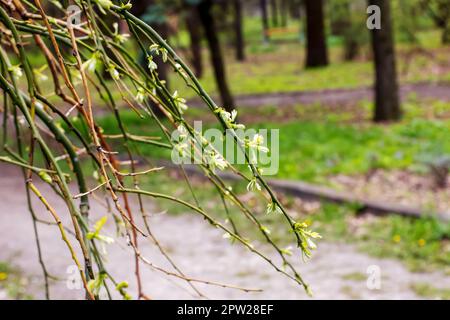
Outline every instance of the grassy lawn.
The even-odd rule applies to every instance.
[[[438,299],[449,300],[450,298],[450,289],[446,289],[438,288],[432,285],[424,283],[419,283],[417,284],[413,284],[411,285],[411,289],[418,295],[425,298],[432,299]]]
[[[357,102],[352,106],[333,107],[320,105],[306,106],[300,105],[287,108],[275,106],[262,106],[255,108],[238,107],[240,120],[253,128],[280,129],[280,168],[277,178],[295,179],[327,185],[329,176],[338,174],[353,175],[366,173],[373,169],[405,169],[423,172],[423,157],[439,157],[450,154],[450,104],[439,101],[419,101],[413,96],[404,103],[405,119],[400,123],[389,125],[375,125],[368,121],[373,108],[370,102]],[[321,232],[326,240],[355,242],[361,250],[380,257],[395,257],[405,261],[412,270],[422,270],[438,268],[449,272],[450,258],[450,228],[430,219],[411,220],[395,216],[380,218],[369,218],[356,216],[358,206],[340,206],[321,203],[316,210],[306,211],[293,198],[283,197],[283,201],[298,219],[311,221],[314,228]],[[309,70],[303,68],[304,46],[294,38],[299,35],[291,34],[288,43],[261,45],[257,22],[252,20],[245,30],[249,38],[248,59],[244,64],[236,62],[232,51],[226,49],[226,66],[230,85],[234,94],[258,94],[280,92],[352,88],[372,85],[374,77],[372,63],[364,57],[355,62],[342,62],[342,48],[330,38],[330,54],[332,63],[329,67]],[[434,59],[421,55],[415,56],[410,66],[405,57],[410,48],[402,44],[398,45],[400,78],[403,83],[423,81],[450,81],[450,68],[442,62],[448,58],[449,49],[435,45],[438,34],[430,33],[425,36],[426,49],[433,51]],[[193,198],[186,186],[176,180],[175,173],[155,173],[141,181],[147,189],[173,195],[192,202]],[[145,136],[158,136],[164,141],[154,120],[149,118],[141,119],[132,111],[121,111],[121,116],[129,133]],[[224,220],[227,216],[224,210],[217,205],[221,200],[212,189],[207,189],[201,181],[194,181],[193,187],[202,206]],[[286,241],[289,232],[279,228],[279,217],[264,214],[266,204],[250,197],[249,205],[255,207],[261,214],[262,221],[272,230],[272,235],[280,241]],[[146,145],[132,145],[137,153],[149,159],[169,159],[170,151]],[[112,115],[106,115],[100,122],[105,134],[116,134],[120,132]],[[205,74],[201,81],[207,91],[216,95],[215,85],[210,66],[206,63]],[[214,122],[199,109],[190,109],[186,117],[205,120],[204,128],[214,126]],[[179,78],[170,78],[172,90],[178,89],[183,97],[189,98],[193,96]],[[172,213],[184,213],[187,209],[157,200],[160,208]],[[248,222],[231,208],[231,213],[239,226],[244,230]],[[232,185],[239,194],[248,197],[245,185]],[[181,33],[177,43],[181,46],[186,46],[186,35]]]
[[[380,258],[395,258],[403,261],[410,270],[419,272],[437,270],[450,274],[450,225],[445,225],[432,219],[409,219],[397,216],[376,217],[356,215],[358,205],[349,205],[345,206],[325,203],[308,203],[287,196],[279,195],[281,200],[292,216],[299,221],[305,221],[321,234],[325,241],[352,243],[361,251]],[[260,239],[261,235],[247,232],[250,223],[233,205],[229,206],[229,217],[223,207],[220,198],[212,187],[206,188],[203,181],[193,178],[191,184],[199,202],[203,208],[224,223],[231,218],[242,234],[251,239]],[[272,238],[287,247],[292,246],[292,235],[281,222],[283,218],[275,214],[265,214],[265,203],[252,193],[248,193],[243,183],[230,183],[234,191],[256,212],[261,223],[270,230]],[[174,171],[162,173],[156,173],[144,178],[141,182],[146,189],[169,194],[174,194],[180,199],[194,203],[192,196],[183,180],[180,174]],[[186,208],[165,200],[156,200],[158,209],[173,214],[187,214]]]
[[[367,121],[354,123],[341,120],[351,116],[352,111],[330,114],[320,121],[322,106],[316,106],[315,115],[309,120],[302,120],[296,115],[304,112],[300,106],[294,109],[294,115],[284,121],[267,122],[262,120],[247,126],[253,128],[279,129],[280,137],[279,178],[296,179],[325,184],[328,176],[336,174],[363,174],[372,169],[407,169],[415,171],[425,171],[423,163],[426,158],[450,155],[450,121],[445,119],[424,119],[423,115],[431,110],[436,115],[450,112],[450,104],[438,102],[423,104],[410,102],[405,106],[407,110],[406,119],[401,123],[390,125],[376,125]],[[162,141],[167,141],[165,137],[161,137],[153,119],[140,119],[132,112],[125,111],[121,113],[128,130],[134,134],[160,136]],[[154,158],[170,158],[170,151],[143,145],[138,147],[140,154]],[[117,134],[119,131],[112,116],[106,116],[100,123],[107,134]],[[263,114],[261,118],[269,119],[273,110],[269,107],[260,109],[241,109],[242,118],[246,119],[246,114]],[[199,110],[193,110],[194,114],[198,115]],[[204,127],[212,125],[207,123]]]
[[[26,292],[26,288],[29,280],[25,278],[17,268],[6,262],[0,260],[0,294],[5,296],[0,299],[14,299],[29,300],[33,297]]]
[[[404,121],[390,125],[376,125],[367,120],[371,112],[371,105],[364,101],[357,106],[363,115],[355,116],[355,109],[330,112],[325,106],[315,106],[309,110],[307,120],[301,120],[305,112],[304,106],[275,109],[271,106],[254,109],[241,109],[240,116],[243,120],[253,119],[248,127],[280,129],[280,169],[278,177],[326,184],[329,175],[340,174],[350,175],[364,173],[374,168],[424,171],[422,160],[425,155],[441,156],[450,153],[450,122],[446,116],[450,109],[450,104],[437,101],[419,102],[412,96],[404,105],[406,113]],[[282,197],[284,203],[298,219],[311,221],[314,228],[323,234],[326,240],[341,241],[355,243],[360,250],[376,256],[397,258],[403,261],[414,271],[438,269],[450,272],[450,227],[430,219],[412,220],[396,216],[380,217],[361,217],[356,214],[358,205],[341,206],[321,203],[315,211],[307,212],[291,197]],[[191,202],[193,198],[185,184],[174,182],[175,175],[154,174],[142,182],[149,189],[172,194]],[[202,182],[194,180],[194,189],[202,206],[225,220],[225,211],[216,204],[221,201],[212,188],[206,188]],[[122,116],[130,132],[141,135],[156,136],[158,131],[153,119],[139,119],[133,112],[123,111]],[[260,212],[263,223],[269,228],[276,239],[284,242],[290,235],[286,230],[279,228],[280,217],[265,214],[265,205],[257,199],[251,198],[248,203]],[[140,155],[153,159],[169,157],[169,152],[149,146],[138,146]],[[106,116],[101,123],[106,134],[119,133],[112,116]],[[161,208],[172,213],[185,213],[186,209],[171,204],[166,201],[157,201]],[[244,230],[249,221],[231,211],[237,224]],[[233,185],[233,189],[245,197],[249,197],[244,185]],[[190,117],[202,119],[202,112],[192,108]],[[211,118],[205,117],[207,126],[211,126]],[[261,119],[275,119],[270,123]]]
[[[350,62],[343,61],[342,47],[337,43],[329,48],[331,64],[327,67],[314,69],[304,69],[305,51],[304,45],[297,40],[285,43],[267,44],[256,43],[248,47],[248,59],[244,62],[239,62],[234,59],[234,53],[232,49],[224,49],[225,55],[227,76],[231,90],[235,95],[317,90],[345,88],[354,88],[373,85],[374,76],[372,62],[368,59],[369,51],[368,46],[363,49],[364,54],[360,59]],[[421,54],[410,55],[412,47],[406,44],[398,43],[398,67],[399,75],[401,83],[410,83],[426,81],[450,81],[450,68],[447,62],[450,48],[440,46],[436,47],[434,39],[438,39],[440,34],[433,32],[427,32],[421,36],[428,41],[423,41],[424,48],[433,54],[433,59],[429,56]],[[217,95],[214,77],[209,61],[208,53],[205,49],[204,56],[205,72],[201,82],[207,92]],[[178,76],[173,76],[170,80],[171,86],[178,89],[185,97],[189,98],[193,96],[193,92],[186,88],[183,81]]]

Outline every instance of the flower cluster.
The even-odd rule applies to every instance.
[[[139,87],[136,94],[135,98],[138,103],[142,104],[146,101],[147,95],[147,93],[144,88],[140,87]]]
[[[100,11],[104,14],[106,14],[105,10],[109,10],[112,7],[113,3],[111,0],[95,0],[98,6]]]
[[[148,63],[148,68],[150,71],[151,72],[156,71],[158,68],[157,64],[154,62],[153,57],[154,56],[149,56],[147,57]]]
[[[83,71],[87,70],[90,72],[95,72],[98,64],[101,62],[101,54],[99,51],[95,51],[89,59],[85,61],[82,65],[82,69]]]
[[[309,225],[305,222],[296,222],[294,225],[294,231],[297,235],[299,237],[299,241],[298,244],[306,258],[310,258],[312,254],[310,250],[314,250],[318,247],[317,246],[313,240],[314,239],[318,239],[322,238],[320,234],[316,232],[314,232],[308,229]]]
[[[7,69],[12,73],[13,77],[18,78],[22,77],[23,76],[23,72],[20,66],[20,64],[12,66],[11,67]]]
[[[216,168],[222,171],[226,169],[228,167],[228,163],[227,162],[222,155],[216,152],[212,151],[208,153],[207,152],[206,161],[209,165],[211,169],[214,173]]]
[[[181,114],[188,109],[188,107],[186,103],[186,99],[180,97],[178,93],[178,91],[175,91],[172,96],[173,101],[175,105]]]
[[[153,44],[149,47],[150,53],[153,55],[151,56],[156,55],[158,56],[161,55],[163,62],[167,62],[168,58],[168,53],[166,49],[162,47],[157,44]]]
[[[119,80],[120,78],[120,74],[118,70],[117,70],[113,64],[109,64],[107,70],[111,76],[113,80]]]
[[[104,216],[99,220],[95,223],[93,231],[87,233],[86,237],[91,240],[96,239],[105,243],[110,244],[114,242],[114,239],[110,237],[99,234],[101,230],[107,221],[107,216]]]
[[[126,42],[130,36],[129,34],[120,34],[119,32],[119,28],[118,23],[114,23],[113,26],[114,30],[113,37],[114,41],[119,44],[122,44]]]
[[[242,124],[238,124],[236,123],[237,111],[233,110],[231,113],[222,108],[217,108],[214,113],[218,113],[221,118],[229,128],[236,129],[245,129],[245,126]]]

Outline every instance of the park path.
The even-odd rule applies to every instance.
[[[282,107],[303,104],[313,104],[318,103],[331,106],[338,105],[343,105],[357,102],[363,100],[373,101],[373,88],[369,87],[360,87],[362,88],[344,89],[335,89],[315,91],[304,91],[273,93],[256,94],[240,95],[235,95],[235,101],[236,105],[244,107],[256,107],[272,105]],[[415,93],[419,99],[434,99],[446,101],[450,101],[450,85],[445,83],[439,84],[440,83],[423,82],[425,83],[406,84],[400,85],[400,93],[403,100]],[[198,105],[199,101],[195,99],[190,102],[193,105]]]
[[[185,273],[194,278],[204,279],[251,288],[260,288],[265,291],[258,293],[246,293],[235,290],[201,285],[197,285],[208,298],[233,299],[308,299],[303,290],[271,269],[266,263],[246,250],[236,245],[232,246],[222,237],[222,233],[206,224],[202,219],[192,214],[177,215],[158,214],[150,218],[150,223],[156,236]],[[450,288],[450,277],[437,272],[431,273],[411,273],[398,261],[373,258],[358,252],[353,245],[322,242],[314,257],[307,264],[298,260],[299,269],[314,291],[316,299],[414,299],[419,298],[409,287],[414,283],[426,283],[445,288]],[[0,165],[0,261],[8,261],[21,270],[29,281],[28,289],[35,298],[43,298],[43,282],[36,252],[31,220],[25,204],[23,183],[17,170],[9,166]],[[68,290],[66,282],[71,260],[58,232],[54,226],[38,226],[44,253],[44,258],[50,272],[62,281],[51,281],[51,297],[58,299],[83,299],[82,290]],[[142,275],[145,291],[154,299],[187,299],[196,298],[184,283],[151,270],[146,266],[142,266]],[[107,246],[108,256],[107,268],[115,277],[117,281],[129,280],[130,284],[130,293],[134,293],[135,286],[132,275],[133,271],[133,254],[123,241]],[[368,290],[365,276],[368,266],[379,266],[381,273],[381,290]],[[167,264],[151,243],[141,240],[141,252],[158,266],[167,267]],[[37,184],[45,193],[68,226],[68,218],[62,203],[48,192],[48,186]],[[49,220],[48,214],[42,206],[35,201],[38,216]],[[96,217],[102,217],[104,208],[94,203],[91,212]],[[113,234],[114,230],[110,220],[102,233]],[[149,202],[149,212],[153,208]]]

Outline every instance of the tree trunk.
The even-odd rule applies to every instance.
[[[344,60],[347,61],[351,61],[355,60],[358,56],[360,49],[358,42],[350,36],[346,35],[345,37]]]
[[[302,16],[301,7],[302,5],[300,1],[298,0],[288,0],[288,6],[291,18],[296,20],[300,20]]]
[[[234,105],[233,98],[229,89],[226,78],[226,73],[219,40],[212,14],[212,7],[213,3],[212,0],[203,0],[198,6],[199,15],[209,47],[211,59],[211,63],[214,69],[214,72],[218,89],[220,93],[223,107],[224,108],[229,111],[234,110]]]
[[[401,116],[396,69],[396,62],[394,45],[393,40],[393,32],[389,0],[369,0],[369,5],[376,5],[380,7],[381,11],[381,29],[374,29],[371,31],[376,73],[375,94],[376,95],[374,121],[378,122],[399,120]]]
[[[243,31],[243,18],[242,5],[241,0],[234,0],[235,21],[234,19],[235,36],[236,58],[239,61],[244,61],[245,59],[245,45]]]
[[[450,43],[450,21],[448,21],[446,26],[443,30],[442,37],[442,44],[447,45],[449,45]]]
[[[261,18],[263,30],[263,38],[264,42],[269,42],[270,39],[269,34],[268,11],[267,13],[267,0],[260,0]]]
[[[352,11],[350,1],[350,0],[342,3],[342,17],[341,22],[343,30],[341,35],[343,36],[344,40],[344,61],[350,61],[354,60],[358,56],[360,47],[359,42],[354,32],[355,28],[354,27],[354,21],[352,21]]]
[[[165,81],[165,85],[169,90],[169,71],[168,73],[169,68],[169,64],[164,62],[162,56],[158,55],[153,58],[155,62],[158,66],[157,73],[158,71],[158,76],[160,79]],[[169,34],[169,27],[167,23],[164,23],[160,24],[155,24],[154,28],[157,33],[164,39],[166,40],[168,38]]]
[[[140,17],[146,13],[147,9],[155,4],[155,0],[145,0],[141,1],[136,1],[132,8],[132,13],[139,17]],[[160,79],[166,81],[166,87],[169,88],[168,68],[168,64],[163,62],[161,56],[155,56],[154,59],[155,62],[158,66],[158,75]],[[169,28],[167,22],[161,23],[155,23],[151,25],[155,30],[163,39],[167,39],[169,35]],[[146,69],[147,67],[147,61],[142,61]]]
[[[281,12],[280,16],[281,18],[281,22],[280,22],[282,27],[286,27],[287,26],[288,18],[288,12],[289,14],[288,7],[288,0],[281,0]]]
[[[307,19],[306,27],[307,39],[307,50],[306,67],[316,67],[328,65],[328,55],[325,36],[324,14],[323,9],[323,0],[306,0],[304,1]]]
[[[196,77],[201,78],[203,75],[202,49],[201,46],[201,37],[202,39],[198,13],[195,7],[189,8],[189,12],[186,18],[186,24],[190,37],[191,55],[192,53],[191,61]]]
[[[278,27],[278,7],[277,0],[270,0],[271,8],[271,12],[272,24],[274,27]]]
[[[161,55],[157,56],[154,56],[154,60],[158,67],[157,71],[159,79],[165,81],[165,85],[168,90],[169,88],[168,64],[163,61]],[[133,4],[132,11],[133,14],[139,17],[142,17],[150,6],[154,5],[154,0],[144,0],[140,1],[137,1]],[[164,22],[165,23],[153,24],[151,25],[155,30],[163,39],[167,39],[169,35],[169,29],[168,24]],[[165,116],[161,109],[152,102],[150,102],[154,113],[156,116],[161,118]],[[143,67],[147,70],[148,62],[144,54],[141,58],[141,63]]]

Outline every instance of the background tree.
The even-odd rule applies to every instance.
[[[306,67],[316,67],[328,65],[328,56],[325,33],[324,12],[324,4],[323,0],[305,0],[304,2],[306,13],[306,24],[307,42],[306,46],[307,48]]]
[[[300,19],[301,17],[302,0],[288,0],[288,5],[287,5],[290,15],[292,18],[293,19]]]
[[[236,59],[239,61],[244,61],[245,59],[245,44],[243,30],[243,14],[242,1],[240,0],[233,0],[234,10],[234,21],[235,39],[236,55]]]
[[[288,5],[289,5],[288,0],[281,0],[280,7],[280,24],[282,27],[286,27],[287,26],[289,11]]]
[[[271,12],[271,14],[272,26],[277,27],[278,27],[279,23],[278,17],[279,13],[277,0],[270,0]]]
[[[186,27],[189,33],[190,37],[191,61],[195,74],[200,79],[203,75],[203,62],[201,42],[202,42],[202,37],[201,26],[197,8],[194,6],[188,6],[186,14]]]
[[[442,44],[450,44],[450,1],[446,0],[423,0],[422,5],[433,20],[436,26],[442,30]]]
[[[213,0],[204,0],[199,3],[197,7],[198,8],[199,16],[208,43],[211,59],[211,63],[213,67],[217,85],[223,106],[226,110],[230,110],[234,109],[234,101],[228,86],[224,61],[218,36],[212,11],[213,7]]]
[[[169,30],[167,14],[164,5],[156,0],[141,0],[133,3],[132,9],[132,13],[139,17],[154,28],[165,40],[169,37]],[[154,57],[156,63],[160,66],[158,70],[159,77],[166,82],[169,88],[169,81],[167,65],[162,63],[162,59],[159,55]],[[143,64],[146,65],[148,61],[143,61]]]
[[[142,0],[133,4],[132,9],[132,13],[150,25],[166,40],[169,36],[169,29],[165,7],[164,5],[155,0]],[[160,54],[153,57],[155,62],[159,65],[158,72],[159,78],[165,82],[167,88],[170,88],[168,72],[168,65],[164,63]],[[153,112],[160,117],[164,116],[163,112],[153,102],[152,104]],[[141,54],[141,64],[147,69],[147,58]]]
[[[368,43],[368,35],[364,27],[367,18],[365,14],[366,10],[366,2],[363,0],[335,0],[329,2],[328,10],[330,19],[330,30],[332,35],[341,37],[343,40],[343,47],[344,51],[343,56],[344,60],[349,61],[356,59],[360,52],[362,46]]]
[[[385,121],[395,121],[401,119],[401,111],[399,99],[399,93],[396,68],[396,61],[393,37],[393,30],[391,17],[390,4],[390,0],[368,0],[369,5],[377,5],[381,10],[381,29],[374,29],[371,31],[376,75],[375,86],[375,108],[374,121],[378,122]]]
[[[261,14],[261,18],[263,30],[263,36],[264,42],[268,42],[270,40],[269,31],[268,13],[267,8],[267,0],[259,0]]]

